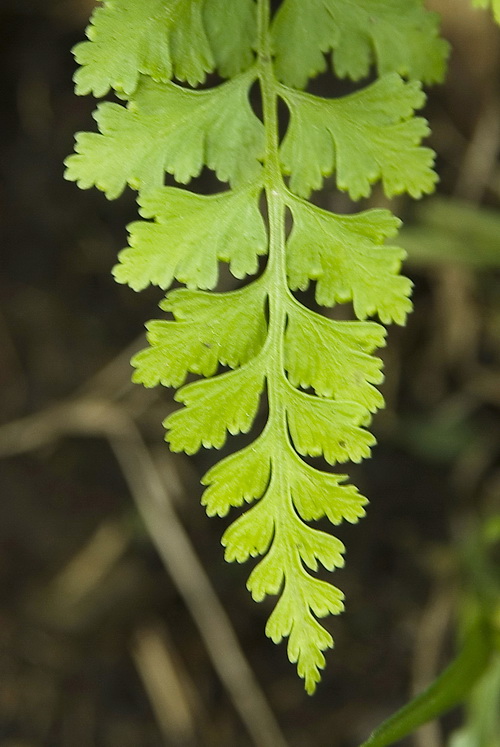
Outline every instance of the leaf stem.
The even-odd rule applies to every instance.
[[[284,336],[286,324],[286,300],[288,293],[286,266],[286,252],[284,187],[279,158],[279,132],[277,82],[273,68],[270,35],[270,0],[258,0],[258,35],[257,66],[261,92],[265,135],[264,180],[268,214],[269,244],[269,262],[267,270],[269,293],[269,344],[272,352],[269,359],[268,380],[269,416],[277,428],[283,429],[282,433],[288,441],[285,410],[281,390],[284,373]],[[281,449],[282,440],[277,438],[277,443]]]

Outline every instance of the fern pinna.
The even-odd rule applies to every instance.
[[[343,593],[316,575],[319,563],[330,571],[343,564],[343,543],[313,525],[325,516],[333,525],[362,517],[366,501],[342,474],[313,466],[309,457],[321,457],[330,466],[367,457],[375,438],[366,430],[373,412],[383,406],[381,362],[373,353],[384,344],[385,328],[367,317],[403,324],[410,309],[410,281],[399,274],[403,250],[383,243],[397,232],[399,221],[385,208],[339,216],[307,201],[331,173],[353,200],[369,196],[372,184],[380,180],[387,196],[408,192],[415,198],[434,189],[433,152],[420,144],[427,131],[426,121],[413,114],[425,102],[419,81],[438,81],[444,73],[446,45],[437,35],[437,17],[424,9],[420,0],[283,0],[273,16],[269,0],[106,0],[93,14],[86,41],[76,46],[76,93],[102,97],[112,90],[127,104],[100,103],[95,114],[99,132],[77,134],[76,153],[68,158],[66,176],[84,189],[94,185],[113,200],[129,185],[137,191],[142,220],[129,225],[130,241],[114,271],[116,280],[140,291],[151,283],[167,290],[175,279],[185,286],[170,291],[160,305],[171,317],[147,324],[149,347],[134,357],[134,380],[150,387],[160,384],[178,388],[176,399],[184,405],[165,420],[170,449],[192,454],[202,447],[221,449],[229,434],[248,433],[267,394],[267,421],[251,444],[220,461],[205,474],[203,502],[209,515],[225,516],[231,508],[252,504],[224,533],[222,540],[228,562],[262,556],[246,583],[256,602],[274,594],[279,597],[265,630],[275,643],[288,636],[288,654],[312,694],[333,638],[318,619],[343,610]],[[336,76],[362,79],[375,70],[376,81],[343,98],[325,99],[303,91],[309,79],[325,69],[328,54]],[[356,321],[336,321],[303,305],[294,293],[313,284],[319,307],[352,302]],[[164,184],[166,171],[183,185],[207,166],[221,182],[220,192],[207,196]],[[245,282],[233,292],[216,292],[219,262],[228,263],[232,275]],[[289,125],[282,140],[278,134],[278,101],[289,109]],[[250,105],[249,90],[259,84],[262,117]],[[195,90],[214,71],[225,81]],[[185,385],[187,374],[198,374],[200,379]],[[259,257],[266,255],[265,269],[259,271]]]
[[[491,8],[493,12],[494,17],[497,22],[500,23],[500,0],[472,0],[473,6],[480,8]]]

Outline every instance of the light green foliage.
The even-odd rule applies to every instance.
[[[176,321],[156,320],[147,324],[150,347],[137,354],[132,361],[135,368],[134,381],[149,387],[159,385],[179,387],[189,372],[211,377],[217,370],[219,364],[235,368],[254,357],[265,341],[267,330],[264,305],[266,298],[265,286],[256,282],[232,293],[217,294],[179,289],[170,292],[160,305],[163,310],[172,312]]]
[[[100,133],[79,133],[76,139],[75,154],[67,159],[66,177],[77,182],[81,188],[98,187],[111,199],[118,197],[127,185],[144,192],[163,185],[165,171],[171,172],[179,183],[186,183],[199,174],[204,165],[214,170],[221,181],[240,183],[256,176],[260,168],[258,160],[262,155],[264,134],[262,124],[252,112],[248,99],[248,90],[256,75],[250,71],[215,89],[196,91],[183,88],[171,82],[162,84],[144,78],[127,107],[107,102],[98,106],[95,115]],[[230,144],[228,148],[220,148],[221,141]]]
[[[356,315],[360,320],[377,313],[385,324],[394,321],[403,325],[407,314],[412,308],[408,297],[411,289],[410,281],[399,274],[400,264],[405,255],[405,251],[396,247],[381,246],[385,238],[392,236],[396,232],[399,221],[386,210],[373,210],[353,215],[343,216],[333,214],[296,198],[287,198],[294,220],[293,228],[288,244],[288,275],[291,288],[303,290],[308,287],[310,279],[316,279],[316,300],[321,305],[327,306],[352,301]]]
[[[265,631],[275,643],[288,637],[288,654],[312,694],[334,639],[319,619],[343,610],[343,593],[315,574],[320,567],[329,571],[343,565],[343,543],[310,523],[326,517],[333,525],[363,517],[366,500],[346,479],[328,466],[367,458],[375,440],[368,430],[372,413],[383,405],[381,360],[373,354],[385,343],[385,328],[368,317],[403,324],[410,309],[411,282],[399,274],[404,250],[383,243],[395,234],[400,223],[387,209],[341,216],[319,208],[304,199],[332,173],[337,186],[355,198],[369,195],[372,183],[381,182],[387,196],[407,192],[416,197],[433,189],[432,152],[420,144],[428,125],[413,113],[425,102],[419,83],[399,76],[436,80],[442,76],[447,46],[437,38],[436,17],[426,12],[420,0],[313,0],[307,3],[284,0],[273,21],[266,0],[110,0],[94,13],[89,40],[75,52],[82,67],[76,78],[78,91],[103,94],[112,86],[126,99],[126,105],[103,102],[95,113],[99,132],[78,134],[75,154],[67,159],[67,177],[85,188],[95,185],[113,199],[128,185],[137,190],[142,220],[131,223],[129,246],[121,252],[114,277],[137,291],[152,284],[168,289],[174,279],[187,286],[170,291],[160,306],[170,317],[148,323],[148,347],[133,358],[134,380],[150,387],[159,384],[179,388],[175,398],[184,405],[166,419],[167,440],[174,451],[196,452],[201,446],[221,448],[229,434],[246,433],[258,426],[248,445],[215,464],[205,475],[203,502],[209,515],[225,516],[233,507],[249,506],[222,536],[227,561],[259,558],[246,584],[255,600],[279,596]],[[324,65],[322,53],[331,49],[337,75],[361,78],[375,62],[381,77],[350,96],[328,100],[298,90]],[[163,184],[166,171],[179,183],[188,183],[206,165],[226,186],[207,196]],[[356,319],[342,322],[307,307],[292,294],[313,282],[317,304],[328,307],[351,302]],[[246,281],[237,291],[216,292],[219,262],[226,262],[233,276]],[[196,91],[178,82],[198,83],[215,68],[230,80]],[[277,108],[280,98],[291,112],[288,130],[279,143]],[[202,378],[185,385],[189,373]],[[259,256],[268,260],[259,275]]]
[[[167,438],[173,451],[184,451],[189,454],[195,453],[202,446],[220,448],[224,445],[227,433],[235,434],[248,432],[254,420],[264,383],[264,375],[257,357],[252,361],[218,377],[198,381],[184,386],[176,395],[177,400],[184,403],[185,407],[172,414],[165,423],[168,429]]]
[[[230,77],[249,67],[253,56],[252,47],[255,42],[255,6],[252,0],[243,0],[236,4],[230,0],[141,0],[111,0],[96,10],[87,31],[88,41],[78,44],[73,51],[80,67],[75,75],[76,93],[82,95],[92,93],[98,97],[104,96],[111,88],[127,97],[134,93],[142,73],[157,81],[167,82],[173,78],[195,85],[204,81],[207,73],[217,68],[223,76]]]
[[[492,657],[492,633],[486,620],[476,615],[464,637],[460,651],[448,666],[429,686],[381,724],[360,747],[389,747],[409,735],[425,723],[433,720],[460,704],[476,684],[484,676]],[[466,741],[452,747],[496,747],[495,742],[481,741]],[[490,715],[495,712],[492,708]],[[483,691],[482,696],[487,694]]]
[[[461,264],[467,267],[481,269],[490,268],[495,269],[500,267],[499,237],[500,233],[500,213],[496,210],[454,197],[445,197],[436,195],[433,199],[423,202],[415,212],[415,222],[413,226],[404,229],[401,235],[401,244],[408,250],[409,258],[412,263],[433,264]]]
[[[434,156],[432,151],[419,145],[428,130],[425,119],[413,117],[413,110],[423,105],[424,99],[418,83],[405,84],[397,74],[391,73],[371,86],[344,98],[328,100],[282,87],[279,91],[290,109],[291,121],[280,152],[284,172],[291,175],[290,186],[293,191],[306,198],[311,191],[322,186],[323,177],[331,174],[335,169],[338,188],[347,191],[353,199],[369,196],[370,184],[381,179],[387,196],[392,196],[406,191],[417,198],[433,189],[437,177],[432,169]]]
[[[294,301],[289,303],[288,323],[285,335],[285,367],[293,386],[307,389],[311,387],[319,396],[361,403],[368,411],[374,411],[383,406],[383,399],[380,393],[373,385],[382,383],[381,360],[371,354],[375,349],[384,346],[385,330],[379,325],[372,322],[362,324],[358,322],[337,322],[318,315]],[[308,349],[308,356],[303,354],[304,349]]]
[[[96,10],[87,31],[88,41],[78,44],[74,51],[76,60],[81,66],[75,75],[76,93],[83,95],[93,92],[98,97],[105,95],[112,88],[126,95],[132,94],[137,86],[141,73],[149,75],[156,80],[165,82],[174,77],[195,84],[204,81],[206,72],[213,70],[214,63],[202,19],[202,0],[175,0],[167,4],[162,0],[144,0],[140,4],[133,0],[115,0]]]
[[[231,77],[250,67],[254,58],[254,49],[256,45],[256,5],[254,0],[206,0],[203,7],[205,24],[217,70],[224,77]]]
[[[114,270],[116,281],[129,284],[134,290],[142,290],[151,283],[165,289],[170,286],[174,278],[193,288],[214,288],[218,278],[218,261],[229,262],[231,271],[235,277],[242,278],[249,274],[255,274],[258,266],[257,255],[267,253],[267,240],[265,226],[258,205],[261,185],[243,188],[211,196],[201,196],[181,189],[164,187],[140,197],[141,215],[146,218],[156,218],[157,223],[137,222],[129,226],[131,246],[119,255],[120,263]],[[204,247],[204,253],[200,253],[200,247]],[[165,247],[169,250],[166,256]]]
[[[478,680],[469,696],[467,707],[467,722],[465,726],[453,734],[448,747],[494,747],[498,743],[500,732],[500,655],[498,651],[492,658],[486,670]]]
[[[438,16],[425,11],[420,0],[339,0],[330,0],[284,0],[273,22],[273,45],[276,55],[276,69],[279,80],[302,89],[310,78],[326,69],[324,54],[332,50],[333,68],[337,76],[357,80],[369,75],[371,64],[376,63],[379,75],[394,71],[403,76],[429,83],[442,81],[444,75],[448,44],[438,36]]]

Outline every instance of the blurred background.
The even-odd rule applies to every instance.
[[[63,159],[71,152],[74,131],[91,128],[92,99],[73,96],[71,47],[81,38],[94,2],[90,0],[2,0],[0,11],[0,235],[0,746],[7,747],[172,747],[269,745],[355,747],[385,717],[436,676],[453,654],[457,632],[477,585],[476,568],[486,569],[492,593],[498,592],[500,481],[500,36],[488,13],[471,9],[468,0],[434,0],[428,4],[443,13],[443,32],[453,45],[447,82],[430,90],[427,110],[440,179],[437,195],[416,204],[402,197],[390,206],[407,224],[399,242],[410,251],[406,270],[415,283],[415,311],[405,329],[391,329],[385,352],[387,409],[375,417],[374,430],[379,443],[372,460],[351,470],[352,479],[370,499],[368,515],[358,526],[339,527],[338,534],[347,546],[346,566],[334,579],[347,595],[346,613],[327,623],[337,642],[315,697],[306,696],[282,645],[274,646],[263,633],[272,602],[255,605],[244,586],[250,568],[224,564],[219,539],[228,520],[208,520],[200,504],[199,479],[213,458],[206,452],[189,459],[167,453],[161,421],[173,406],[170,391],[148,391],[130,384],[129,356],[144,345],[143,322],[157,315],[158,288],[137,294],[114,283],[109,272],[126,240],[125,225],[136,217],[133,193],[110,203],[97,191],[82,192],[62,179]],[[499,747],[500,669],[497,662],[485,687],[491,723],[490,737],[474,737],[484,719],[472,703],[400,744],[428,747],[450,746]],[[344,200],[330,186],[320,198],[334,209]],[[378,190],[362,207],[385,204]]]

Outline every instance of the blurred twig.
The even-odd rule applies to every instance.
[[[495,168],[497,156],[500,150],[500,100],[496,94],[489,97],[485,102],[479,115],[475,129],[464,155],[454,191],[455,195],[466,199],[474,203],[480,203],[488,186],[491,182]]]
[[[440,579],[430,600],[421,617],[415,638],[412,668],[412,697],[415,697],[435,680],[439,672],[441,655],[445,636],[449,626],[453,609],[454,597],[444,585]],[[421,727],[414,735],[414,742],[416,747],[442,747],[443,739],[439,723],[435,720]]]
[[[185,602],[207,647],[207,651],[217,672],[255,744],[261,747],[285,747],[286,743],[272,711],[264,696],[242,651],[231,624],[212,587],[184,529],[171,504],[167,489],[137,427],[125,408],[104,400],[93,399],[89,397],[60,404],[40,413],[0,427],[0,456],[9,456],[31,451],[72,433],[90,436],[100,435],[107,438],[115,454],[140,514],[153,543]]]
[[[51,583],[51,592],[57,599],[63,599],[66,607],[78,604],[81,599],[91,592],[94,587],[99,584],[110,569],[122,556],[129,545],[130,537],[123,527],[122,522],[114,520],[107,520],[100,525],[93,534],[90,540]]]
[[[180,662],[172,650],[172,645],[166,636],[166,632],[160,623],[143,625],[136,630],[132,642],[132,655],[155,713],[157,721],[169,745],[173,747],[195,747],[198,743],[194,710],[200,710],[199,704],[193,708],[193,704],[195,689],[192,683],[188,683],[188,677]]]

